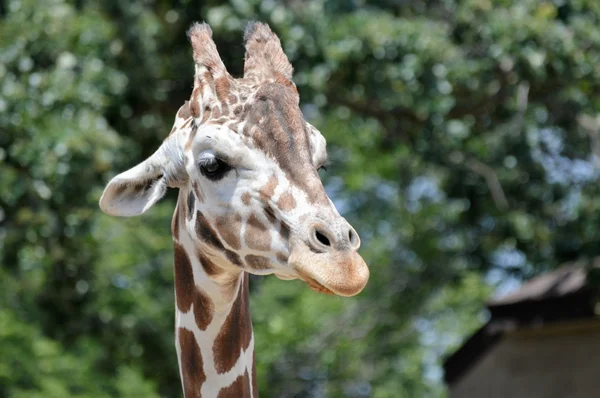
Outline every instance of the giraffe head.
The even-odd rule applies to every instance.
[[[109,182],[100,201],[101,210],[111,215],[132,216],[145,212],[165,194],[167,187],[180,188],[179,203],[173,219],[173,233],[188,253],[195,254],[216,273],[245,271],[255,274],[274,274],[283,279],[301,278],[315,291],[349,297],[359,293],[367,283],[370,271],[357,251],[361,242],[356,232],[338,212],[326,194],[318,173],[327,158],[325,140],[318,130],[305,121],[299,106],[299,95],[292,80],[292,67],[283,51],[279,40],[266,24],[250,23],[245,32],[246,55],[243,78],[235,79],[228,74],[212,39],[212,31],[207,24],[194,24],[188,33],[192,45],[195,68],[194,88],[190,99],[178,111],[173,130],[156,152],[142,163],[118,175]]]

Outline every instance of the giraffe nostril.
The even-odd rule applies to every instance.
[[[331,244],[328,238],[318,230],[315,230],[315,235],[318,241],[324,245],[326,246],[330,246]]]
[[[322,253],[327,252],[331,250],[335,244],[335,235],[324,226],[321,224],[314,224],[310,226],[308,233],[307,242],[311,250],[316,253]]]

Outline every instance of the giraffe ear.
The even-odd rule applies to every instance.
[[[194,90],[192,95],[191,106],[192,114],[196,117],[202,117],[203,104],[214,100],[223,101],[228,96],[233,79],[229,74],[222,61],[212,38],[212,31],[208,24],[204,23],[194,23],[188,31],[187,34],[192,46],[195,65],[195,69]]]
[[[102,211],[110,215],[128,217],[142,214],[164,196],[169,186],[174,187],[179,186],[187,180],[182,151],[177,151],[175,138],[168,137],[154,154],[138,165],[114,177],[107,185],[100,200],[99,205]]]
[[[260,77],[264,78],[273,77],[277,78],[279,74],[291,82],[293,69],[287,57],[283,51],[279,38],[272,32],[268,25],[257,22],[252,22],[247,25],[245,31],[244,38],[246,50],[244,70],[244,77]]]

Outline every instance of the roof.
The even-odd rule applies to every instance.
[[[584,287],[586,282],[586,272],[583,267],[575,265],[568,265],[537,277],[528,282],[515,291],[506,295],[500,299],[496,300],[491,300],[487,305],[492,307],[497,306],[514,304],[526,301],[536,301],[554,297],[559,297],[573,293]]]
[[[491,315],[489,321],[466,340],[460,348],[447,358],[444,364],[444,377],[447,384],[452,384],[457,381],[488,351],[501,340],[505,333],[533,325],[539,326],[555,322],[598,317],[594,311],[593,294],[594,290],[589,284],[589,270],[580,263],[572,263],[532,279],[516,290],[499,299],[489,301],[487,307]],[[593,271],[600,270],[600,257],[593,261]]]

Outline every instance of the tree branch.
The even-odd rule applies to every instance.
[[[470,170],[484,178],[489,189],[496,207],[500,210],[504,210],[508,209],[509,205],[502,187],[495,171],[493,168],[475,159],[466,159],[464,162],[465,166]]]

